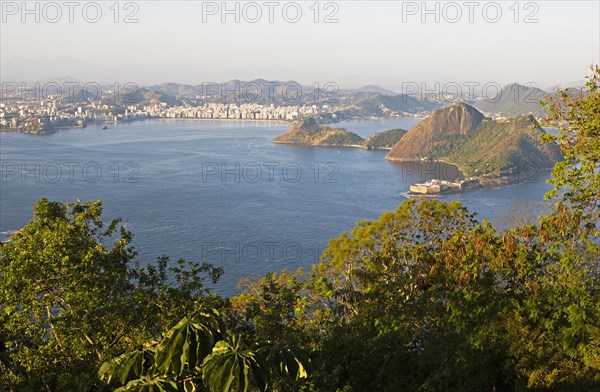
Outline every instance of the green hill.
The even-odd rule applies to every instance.
[[[519,182],[538,171],[551,168],[560,158],[558,145],[542,145],[540,135],[544,132],[533,116],[529,115],[500,120],[493,120],[485,117],[475,109],[465,104],[455,104],[434,113],[412,128],[408,132],[392,149],[385,157],[389,160],[427,160],[442,161],[454,164],[467,176],[478,176],[489,185]]]
[[[371,136],[362,143],[363,148],[371,150],[378,149],[390,149],[408,132],[403,129],[392,129],[385,131],[376,133]]]
[[[334,129],[319,125],[314,118],[309,118],[302,121],[297,122],[285,133],[273,139],[273,143],[295,144],[299,144],[317,146],[356,146],[360,145],[365,141],[359,136],[342,128]]]

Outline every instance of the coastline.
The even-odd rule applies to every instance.
[[[525,183],[536,177],[537,174],[544,173],[549,173],[554,169],[552,167],[548,168],[541,168],[534,171],[525,172],[524,174],[518,173],[513,176],[487,177],[480,177],[479,182],[480,186],[476,187],[470,187],[463,190],[454,190],[428,195],[413,193],[411,194],[415,196],[437,196],[447,194],[456,194],[468,192],[480,189],[498,189],[504,187]],[[400,158],[385,158],[385,159],[391,162],[403,162],[423,164],[426,163],[438,163],[448,165],[455,167],[463,178],[467,178],[460,166],[454,163],[443,160],[420,160]]]
[[[273,139],[270,141],[275,144],[282,144],[299,146],[304,147],[326,147],[333,148],[331,147],[344,148],[363,148],[363,146],[361,145],[340,145],[318,144],[309,144],[296,142],[278,141],[277,141]]]
[[[216,118],[212,119],[208,118],[188,118],[184,117],[180,118],[156,117],[146,117],[144,118],[138,118],[121,121],[88,122],[81,126],[74,125],[72,126],[56,126],[42,132],[29,132],[16,128],[0,128],[0,133],[18,133],[41,136],[51,135],[62,129],[83,129],[94,125],[99,126],[118,125],[136,122],[149,121],[224,121],[260,123],[269,123],[285,125],[289,124],[291,121],[278,119],[277,120],[259,119],[234,119]]]

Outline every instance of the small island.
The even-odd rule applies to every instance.
[[[292,144],[298,144],[314,146],[337,147],[361,147],[362,143],[365,140],[358,135],[342,128],[331,128],[319,125],[314,118],[310,117],[302,121],[295,122],[293,126],[285,133],[273,139],[273,143]]]

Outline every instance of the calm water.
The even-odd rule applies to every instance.
[[[452,168],[437,166],[421,167],[396,164],[384,161],[384,151],[367,151],[351,148],[314,148],[272,144],[269,140],[287,129],[286,124],[231,121],[162,121],[154,120],[113,126],[106,130],[95,127],[67,130],[43,137],[12,133],[0,133],[1,184],[0,193],[0,230],[4,235],[23,226],[31,217],[33,203],[41,197],[62,201],[103,199],[105,219],[122,216],[125,226],[135,234],[134,242],[142,262],[153,259],[162,254],[210,262],[225,267],[225,276],[215,289],[220,294],[233,294],[239,277],[263,275],[267,271],[307,267],[316,262],[328,240],[351,228],[359,220],[376,218],[406,199],[410,183],[444,173],[452,177]],[[539,201],[549,187],[541,177],[537,182],[443,197],[444,200],[459,199],[480,217],[499,223],[515,201]],[[362,122],[340,124],[365,137],[382,130],[413,125],[418,120],[390,120],[383,122]]]
[[[363,121],[345,121],[333,124],[330,126],[336,128],[346,128],[364,138],[368,137],[375,133],[397,128],[408,130],[414,125],[421,121],[421,119],[405,118],[399,119],[387,119]]]

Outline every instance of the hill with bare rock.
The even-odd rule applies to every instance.
[[[435,112],[413,127],[408,132],[392,149],[385,159],[394,160],[406,160],[411,161],[418,160],[429,157],[429,153],[432,149],[441,144],[446,144],[449,136],[456,135],[461,135],[465,136],[470,132],[475,129],[484,118],[482,114],[472,107],[462,103],[458,103]]]
[[[531,115],[519,116],[502,120],[486,118],[474,108],[461,103],[437,111],[412,128],[408,132],[392,149],[386,156],[386,159],[396,161],[415,161],[419,160],[440,161],[455,164],[467,176],[475,176],[480,177],[484,185],[501,185],[522,181],[539,171],[550,169],[560,158],[559,146],[552,144],[541,144],[541,134],[545,132]]]

